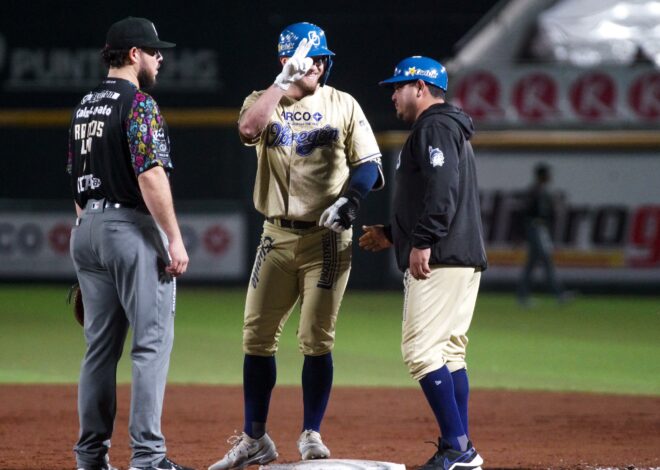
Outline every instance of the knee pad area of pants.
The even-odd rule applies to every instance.
[[[276,354],[278,350],[278,346],[277,343],[269,345],[261,344],[250,344],[250,345],[243,343],[243,350],[244,354],[259,356],[270,356]]]
[[[437,357],[424,359],[418,357],[416,358],[408,356],[404,356],[404,362],[408,369],[410,375],[414,380],[418,381],[430,372],[438,369],[444,366],[446,362],[444,357]]]
[[[329,343],[327,342],[312,345],[299,342],[299,351],[303,354],[309,356],[318,356],[326,354],[332,352],[334,345],[334,341]]]
[[[253,334],[244,332],[243,339],[243,353],[258,356],[267,356],[274,355],[278,349],[278,341],[275,339],[270,339],[260,338]]]

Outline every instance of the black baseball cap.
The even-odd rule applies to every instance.
[[[176,47],[175,43],[168,42],[160,40],[154,24],[149,19],[134,17],[128,17],[111,25],[107,33],[106,40],[106,45],[113,49],[127,49],[133,47],[168,48]]]

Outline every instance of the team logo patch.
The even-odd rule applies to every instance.
[[[296,45],[296,41],[300,38],[291,31],[287,31],[286,34],[282,34],[280,37],[280,42],[278,45],[278,52],[286,52],[292,50],[294,50]]]
[[[308,34],[308,39],[312,45],[312,46],[316,46],[316,47],[320,45],[321,39],[319,35],[318,35],[316,31],[309,31]]]
[[[432,167],[443,166],[445,160],[443,152],[438,148],[434,148],[429,145],[429,157]]]
[[[438,77],[438,70],[434,69],[423,69],[417,68],[413,66],[408,68],[407,70],[403,72],[404,76],[411,76],[409,77],[417,76],[428,77],[426,78],[434,79]]]

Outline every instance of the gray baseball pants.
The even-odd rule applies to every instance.
[[[78,467],[95,468],[102,463],[110,445],[116,411],[116,367],[121,356],[129,325],[133,330],[131,349],[132,377],[129,430],[132,453],[131,465],[139,467],[148,466],[160,460],[166,453],[165,439],[161,431],[161,415],[173,335],[176,284],[164,270],[169,260],[166,237],[149,214],[128,208],[116,208],[101,200],[88,203],[72,232],[70,249],[83,297],[85,312],[84,332],[87,348],[82,364],[78,392],[78,407],[80,426],[79,440],[74,448]]]

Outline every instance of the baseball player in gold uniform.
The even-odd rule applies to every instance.
[[[265,464],[278,457],[275,445],[265,430],[271,393],[276,381],[275,356],[281,331],[295,304],[300,299],[301,314],[297,332],[299,347],[304,356],[302,379],[304,414],[298,446],[302,460],[330,457],[330,452],[321,439],[320,428],[331,390],[333,375],[332,349],[334,345],[336,320],[351,268],[352,225],[362,200],[371,190],[380,189],[384,183],[381,165],[381,155],[371,128],[361,108],[352,96],[326,85],[334,53],[328,49],[324,30],[310,23],[296,23],[285,28],[280,35],[278,49],[282,71],[268,89],[252,93],[245,100],[239,119],[239,131],[242,142],[256,148],[258,164],[254,194],[255,207],[266,218],[249,283],[244,314],[243,340],[244,358],[244,426],[242,434],[229,440],[234,445],[222,459],[211,466],[209,470],[241,469],[252,464]]]

